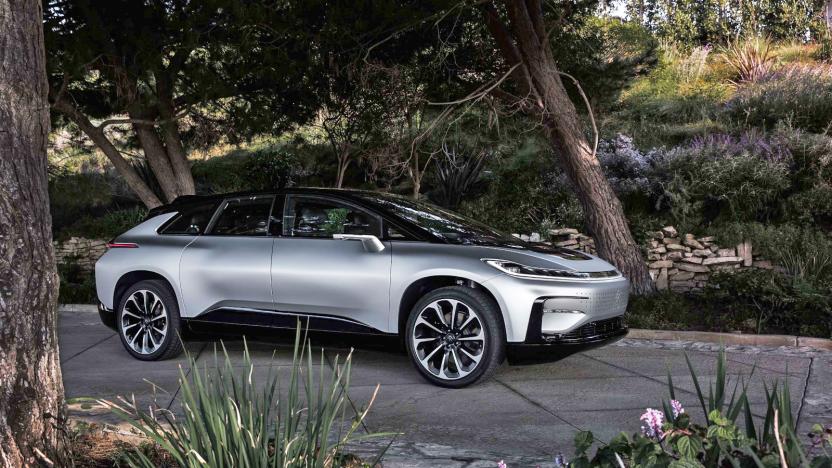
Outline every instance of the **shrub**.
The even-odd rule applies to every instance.
[[[94,276],[89,272],[82,270],[78,264],[76,259],[68,258],[63,262],[59,263],[57,267],[59,278],[59,297],[58,302],[61,304],[87,304],[94,303],[97,298]]]
[[[299,325],[297,333],[288,387],[278,388],[278,367],[271,364],[263,386],[258,386],[254,365],[245,345],[242,368],[233,364],[224,347],[221,356],[215,355],[212,366],[200,366],[189,356],[190,375],[180,367],[180,392],[184,415],[175,419],[167,409],[149,413],[138,408],[135,403],[126,408],[111,402],[104,402],[136,429],[168,453],[181,467],[224,466],[270,467],[333,467],[345,465],[350,459],[341,452],[348,442],[387,434],[355,435],[370,407],[360,411],[352,418],[347,417],[347,396],[350,380],[351,355],[340,365],[336,359],[332,370],[328,370],[322,353],[319,367],[313,364],[311,344],[301,334]],[[157,465],[139,449],[126,456],[128,466],[152,468]]]
[[[575,435],[575,456],[567,465],[574,468],[589,467],[649,466],[656,467],[781,466],[781,459],[788,466],[826,467],[832,465],[832,458],[827,450],[832,449],[832,426],[814,425],[811,435],[812,452],[807,454],[802,442],[797,435],[797,422],[791,410],[791,396],[788,383],[764,383],[766,397],[763,420],[756,419],[747,392],[748,384],[740,380],[731,383],[727,368],[727,361],[724,350],[719,353],[714,380],[706,394],[702,389],[699,377],[686,354],[686,359],[699,403],[703,411],[705,425],[700,425],[677,398],[672,378],[668,373],[669,401],[662,401],[662,409],[647,408],[641,417],[642,431],[631,436],[623,432],[598,449],[591,459],[587,452],[593,444],[594,438],[591,432],[583,431]]]
[[[818,133],[825,132],[832,122],[832,66],[824,65],[793,65],[778,71],[770,72],[755,82],[742,85],[728,102],[726,107],[727,115],[736,122],[751,126],[774,128],[778,122],[785,121],[795,127]]]
[[[147,215],[147,209],[141,206],[131,208],[109,211],[102,216],[95,217],[90,215],[84,216],[55,234],[55,238],[59,240],[63,240],[73,236],[97,239],[110,239],[128,230],[143,221]]]
[[[268,190],[281,189],[292,185],[302,173],[298,157],[289,149],[282,147],[273,147],[257,151],[250,155],[243,164],[241,177],[246,185],[255,190]]]
[[[769,74],[776,62],[776,56],[774,55],[771,43],[767,38],[754,37],[739,41],[730,42],[723,50],[721,56],[734,72],[738,82],[755,82]]]
[[[707,225],[718,219],[726,221],[735,220],[768,220],[773,216],[783,193],[789,186],[789,176],[790,152],[778,143],[749,133],[738,138],[726,135],[713,135],[696,139],[688,145],[668,152],[665,161],[658,165],[656,175],[665,187],[657,207],[669,209],[677,225],[684,227]]]
[[[753,321],[757,334],[765,331],[769,332],[826,337],[832,336],[832,299],[828,294],[829,287],[824,287],[770,270],[745,270],[737,272],[719,272],[712,275],[705,291],[706,300],[722,309],[722,313],[731,316],[734,320]]]

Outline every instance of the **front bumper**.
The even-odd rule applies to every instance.
[[[98,304],[98,311],[101,322],[106,326],[114,330],[117,330],[115,312],[107,308],[104,304],[99,301]]]
[[[508,343],[507,355],[510,363],[515,364],[550,362],[560,360],[573,354],[608,345],[626,337],[628,330],[622,315],[608,319],[591,322],[567,333],[549,335],[541,333],[530,337],[523,343]]]

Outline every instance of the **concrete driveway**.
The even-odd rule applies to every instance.
[[[382,387],[366,421],[369,430],[403,432],[385,457],[385,466],[493,466],[503,458],[510,466],[549,465],[557,453],[572,454],[575,431],[591,430],[602,444],[620,431],[635,432],[640,428],[639,417],[646,407],[660,408],[662,399],[668,398],[666,378],[669,368],[680,400],[698,422],[703,419],[683,354],[687,352],[705,383],[710,381],[714,373],[718,345],[698,343],[625,340],[615,345],[579,354],[554,363],[529,366],[504,366],[493,380],[467,389],[449,390],[426,384],[401,351],[370,346],[357,348],[353,357],[352,383],[349,394],[357,408],[367,403],[377,383]],[[130,358],[115,334],[99,322],[96,312],[59,312],[59,332],[64,383],[67,398],[133,396],[140,402],[178,410],[178,379],[181,365],[188,374],[186,358],[160,362],[143,362]],[[799,417],[800,432],[805,435],[814,422],[832,423],[832,353],[803,348],[742,347],[728,347],[729,371],[733,379],[750,379],[750,396],[758,414],[764,412],[763,381],[790,384],[793,410]],[[265,376],[271,363],[284,366],[291,362],[291,348],[286,340],[249,343],[258,371]],[[70,407],[72,417],[100,422],[115,422],[119,420],[95,407],[75,403]],[[214,341],[191,341],[187,346],[199,363],[213,360]],[[337,354],[343,357],[349,351],[338,344],[322,343],[326,347],[326,365],[331,367]],[[370,455],[387,441],[355,446],[356,453]],[[240,359],[242,347],[241,341],[225,341],[233,358]]]

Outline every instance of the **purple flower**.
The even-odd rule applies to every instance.
[[[670,403],[674,420],[681,414],[685,412],[685,411],[681,403],[677,400],[671,400]]]
[[[647,408],[644,414],[641,415],[640,419],[643,423],[641,429],[643,434],[648,437],[655,438],[661,437],[662,431],[662,427],[664,420],[664,416],[662,412],[658,410],[650,408]]]
[[[563,454],[562,453],[558,453],[554,458],[554,462],[555,466],[559,468],[563,467],[567,467],[568,465]]]
[[[507,467],[506,463],[502,460],[501,459],[498,463],[498,468],[507,468]]]

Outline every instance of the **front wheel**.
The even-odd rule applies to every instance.
[[[409,355],[420,373],[430,382],[444,387],[461,388],[488,377],[496,371],[505,358],[505,337],[500,310],[489,296],[478,290],[460,286],[440,288],[425,295],[412,309],[406,328],[406,342]]]
[[[179,355],[184,348],[179,336],[180,320],[177,302],[173,293],[167,283],[157,280],[145,280],[137,283],[129,288],[122,297],[118,308],[117,325],[120,338],[127,351],[135,358],[146,361],[167,359]]]

